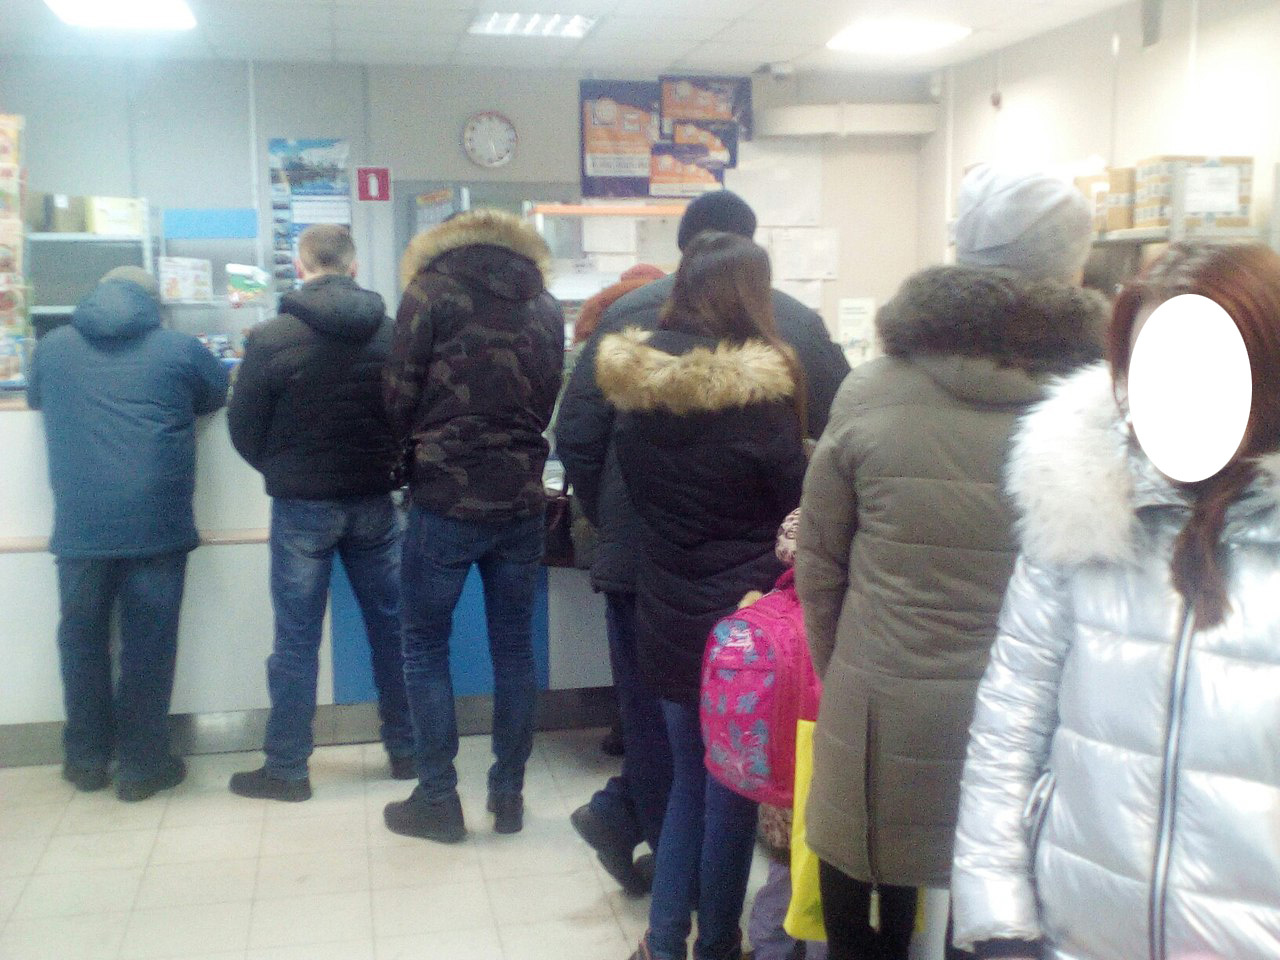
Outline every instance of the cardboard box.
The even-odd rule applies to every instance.
[[[147,231],[146,216],[146,204],[142,200],[131,198],[94,196],[87,198],[86,217],[86,230],[90,233],[105,235],[143,236]]]
[[[1112,231],[1133,228],[1134,222],[1136,183],[1136,167],[1118,167],[1108,169],[1108,183],[1105,231]]]
[[[47,228],[46,194],[41,191],[26,189],[23,194],[22,211],[22,220],[27,230],[31,232],[45,232]]]
[[[1109,185],[1109,179],[1106,173],[1077,177],[1074,182],[1089,203],[1092,216],[1092,228],[1095,233],[1106,229],[1107,193]]]
[[[1164,228],[1172,225],[1174,182],[1178,175],[1187,179],[1185,225],[1187,229],[1214,228],[1248,228],[1252,221],[1253,158],[1239,156],[1163,155],[1142,160],[1136,165],[1134,226],[1142,228]]]
[[[86,197],[61,194],[45,194],[45,220],[44,229],[50,232],[82,233],[86,231]]]

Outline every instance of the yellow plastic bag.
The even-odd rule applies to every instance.
[[[791,899],[784,922],[784,930],[795,939],[809,941],[826,941],[819,882],[819,857],[807,846],[805,813],[813,769],[813,741],[815,722],[801,719],[797,725],[794,801],[791,840]]]

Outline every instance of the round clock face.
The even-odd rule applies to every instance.
[[[463,130],[463,145],[469,159],[482,167],[493,168],[504,166],[511,161],[515,154],[518,138],[515,128],[511,121],[500,113],[492,112],[482,112],[471,117],[466,123]]]

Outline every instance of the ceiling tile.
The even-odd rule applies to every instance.
[[[666,41],[685,40],[702,42],[718,36],[733,22],[726,18],[689,18],[675,17],[664,20],[657,28],[653,17],[637,17],[607,16],[591,32],[588,39],[628,41],[632,43],[634,51],[646,54],[649,43],[656,38]],[[635,46],[636,42],[642,43],[638,51]]]
[[[613,15],[631,17],[644,17],[655,23],[663,18],[674,17],[738,18],[745,16],[760,8],[768,6],[781,16],[786,15],[784,6],[770,0],[697,0],[696,4],[685,0],[618,0],[612,11]]]

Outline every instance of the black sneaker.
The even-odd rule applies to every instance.
[[[625,752],[624,742],[621,730],[615,726],[605,736],[602,740],[600,747],[603,753],[608,756],[617,758],[623,756]]]
[[[135,781],[121,780],[117,782],[117,797],[124,802],[137,802],[145,800],[162,790],[173,788],[182,783],[186,776],[186,765],[181,758],[171,757],[165,769],[150,777]]]
[[[309,778],[304,778],[297,780],[287,780],[273,776],[264,767],[253,771],[236,773],[231,776],[228,787],[232,793],[247,798],[276,800],[286,802],[302,802],[311,798],[312,794]]]
[[[388,803],[384,809],[384,822],[391,831],[400,835],[422,838],[442,843],[458,843],[466,838],[466,828],[461,803],[456,791],[450,797],[433,801],[423,797],[418,786],[406,801]]]
[[[389,757],[391,777],[397,780],[417,780],[416,763],[416,758],[412,755],[400,757]]]
[[[111,781],[110,773],[106,767],[82,767],[64,763],[62,770],[62,778],[69,782],[78,790],[84,792],[93,792],[101,790],[107,787]]]
[[[634,897],[643,896],[651,887],[651,877],[648,883],[637,870],[632,858],[635,847],[618,836],[605,819],[588,804],[580,807],[571,814],[571,823],[577,832],[596,852],[601,864],[613,879],[617,881],[627,895]]]
[[[487,810],[495,815],[495,832],[502,834],[513,834],[521,831],[523,824],[523,802],[521,794],[495,794],[491,793],[488,798]]]

